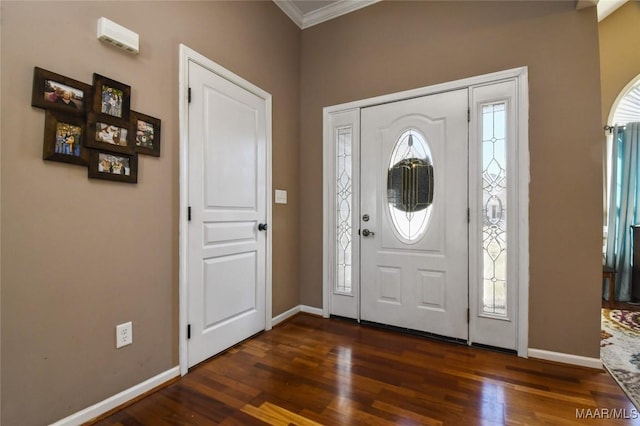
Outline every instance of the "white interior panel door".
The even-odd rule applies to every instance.
[[[468,338],[468,129],[467,121],[468,93],[465,89],[371,107],[362,109],[361,126],[361,316],[363,320],[406,328],[464,340]]]
[[[192,100],[189,107],[189,177],[188,188],[191,217],[188,232],[188,304],[190,331],[188,346],[188,364],[192,366],[265,329],[266,233],[258,226],[266,222],[267,179],[266,160],[267,120],[266,100],[190,60],[188,69]]]

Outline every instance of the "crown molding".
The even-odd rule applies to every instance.
[[[381,1],[382,0],[341,0],[304,15],[292,0],[273,0],[276,5],[301,29],[305,29],[318,24],[338,17]],[[598,21],[600,22],[629,0],[576,0],[576,10],[595,6],[597,7]]]
[[[290,0],[273,0],[276,5],[299,27],[302,29],[303,27],[303,14],[299,8]]]
[[[304,15],[302,29],[305,29],[360,9],[372,5],[382,0],[340,0],[336,2]]]
[[[598,2],[598,0],[577,0],[576,3],[576,10],[581,10],[586,8],[591,7],[597,6]]]
[[[381,1],[382,0],[340,0],[323,7],[314,11],[304,14],[299,9],[292,0],[273,0],[293,22],[297,24],[302,30],[360,9]]]

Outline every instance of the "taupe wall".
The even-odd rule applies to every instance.
[[[529,347],[599,358],[599,337],[601,277],[601,139],[598,38],[595,7],[576,12],[574,2],[383,2],[302,31],[302,80],[301,213],[301,300],[303,304],[320,307],[322,302],[322,163],[322,107],[520,66],[529,66],[531,179],[530,188],[530,316]]]
[[[271,2],[2,2],[1,86],[2,98],[1,215],[2,425],[41,424],[57,420],[177,365],[178,173],[178,43],[184,43],[273,94],[273,188],[289,190],[289,205],[274,205],[274,316],[300,303],[321,308],[322,216],[322,107],[335,104],[519,66],[530,66],[531,228],[530,347],[594,357],[599,357],[600,250],[601,238],[601,134],[597,28],[594,8],[576,12],[573,2],[383,2],[302,32]],[[138,185],[87,180],[85,168],[41,161],[44,112],[30,107],[32,68],[37,65],[88,83],[94,71],[132,85],[132,108],[163,119],[163,150],[161,158],[141,157]],[[140,33],[142,54],[133,58],[95,40],[95,21],[103,15]],[[134,321],[134,345],[121,350],[114,350],[114,325],[127,320]]]
[[[2,145],[1,171],[2,315],[2,425],[39,425],[56,421],[178,365],[178,43],[183,43],[273,94],[273,187],[288,190],[289,205],[273,205],[273,315],[299,305],[298,260],[300,30],[271,2],[3,2],[1,35]],[[42,160],[44,111],[30,107],[32,74],[35,65],[91,84],[93,71],[132,85],[132,108],[162,119],[162,157],[140,157],[138,185],[88,180],[86,168]],[[96,40],[96,21],[103,15],[139,33],[141,54],[133,57]],[[115,324],[133,320],[134,345],[115,350]]]
[[[640,55],[637,50],[640,43],[640,1],[630,1],[599,23],[600,43],[600,58],[602,102],[602,122],[606,123],[615,100],[629,82],[640,74]]]

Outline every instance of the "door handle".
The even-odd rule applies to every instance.
[[[367,229],[363,229],[362,231],[362,235],[365,237],[374,236],[375,234],[376,233]]]
[[[261,231],[267,231],[268,227],[268,225],[264,223],[260,223],[258,226],[258,230]]]

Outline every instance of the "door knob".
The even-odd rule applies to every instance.
[[[362,231],[362,235],[365,237],[372,236],[376,235],[374,234],[376,233],[367,229],[363,229]]]
[[[258,226],[258,230],[261,231],[266,231],[268,229],[268,225],[263,223],[260,223]]]

